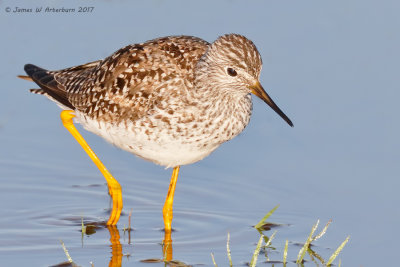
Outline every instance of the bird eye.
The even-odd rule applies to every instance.
[[[237,72],[232,68],[227,68],[227,72],[230,76],[235,77],[233,76],[237,76]]]

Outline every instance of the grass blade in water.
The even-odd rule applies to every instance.
[[[256,248],[254,252],[253,256],[250,263],[250,267],[255,267],[257,262],[258,256],[260,252],[262,243],[263,241],[263,235],[261,235]]]
[[[319,222],[319,220],[317,220],[317,223],[313,226],[309,236],[306,241],[303,247],[300,249],[296,262],[298,264],[302,262],[305,255],[309,246],[313,239],[312,237],[318,226]]]
[[[214,255],[215,254],[211,253],[212,260],[215,267],[219,267],[218,266],[215,261]]]
[[[232,267],[233,265],[231,256],[231,252],[229,244],[230,240],[230,235],[228,231],[227,244],[227,253],[229,262],[229,266]]]
[[[314,241],[322,237],[326,232],[329,226],[332,221],[332,220],[331,218],[323,229],[317,236],[313,237],[313,240],[311,241]]]
[[[69,254],[69,253],[63,241],[61,239],[60,241],[62,246],[65,254],[68,260],[68,263],[69,261],[72,265],[74,263],[70,255]]]
[[[330,266],[335,259],[339,254],[349,240],[350,236],[348,236],[345,240],[336,250],[331,256],[328,261],[327,264],[327,266]]]
[[[287,261],[288,244],[288,240],[286,240],[285,247],[284,246],[283,260],[283,264],[285,265]]]
[[[265,223],[266,221],[279,206],[278,204],[277,206],[276,206],[265,215],[254,227],[257,229],[261,228]]]

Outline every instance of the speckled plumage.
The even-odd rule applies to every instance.
[[[45,95],[57,102],[63,109],[74,109],[77,119],[86,129],[99,135],[115,145],[148,160],[167,167],[173,167],[192,163],[202,159],[208,155],[224,142],[231,139],[243,131],[250,119],[252,104],[249,88],[258,82],[262,64],[261,58],[254,44],[243,36],[235,34],[221,36],[212,44],[198,38],[187,36],[174,36],[156,39],[144,43],[125,46],[105,59],[58,71],[48,71],[29,64],[25,66],[26,72],[42,89],[32,89],[32,92]],[[228,68],[234,69],[237,75],[229,75]]]

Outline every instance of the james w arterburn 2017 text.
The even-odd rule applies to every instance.
[[[46,8],[40,7],[36,7],[35,9],[31,8],[26,8],[16,7],[11,11],[14,13],[34,13],[32,12],[39,13],[43,12],[46,13],[66,13],[85,12],[92,12],[94,9],[94,7],[79,7],[78,9],[74,8],[63,8],[65,7],[57,8],[47,6]]]

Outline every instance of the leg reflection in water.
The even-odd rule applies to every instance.
[[[107,227],[109,231],[110,235],[110,239],[112,251],[112,256],[110,261],[109,264],[110,267],[120,267],[122,264],[122,255],[123,257],[122,250],[122,246],[120,242],[120,236],[119,231],[115,225],[108,225]]]
[[[118,228],[115,226],[109,225],[107,227],[109,231],[110,235],[110,239],[112,251],[112,255],[109,264],[110,267],[118,267],[122,265],[122,258],[123,256],[122,245],[120,242],[120,236]],[[173,261],[173,248],[172,244],[171,231],[165,231],[164,238],[162,245],[162,259],[154,259],[142,260],[142,262],[162,262],[162,261],[167,263]],[[130,235],[130,231],[128,231],[129,235],[129,239],[128,243],[131,244]]]
[[[165,231],[164,238],[162,245],[163,249],[162,248],[164,262],[165,261],[171,261],[173,258],[173,251],[171,235],[171,230],[169,231]]]

